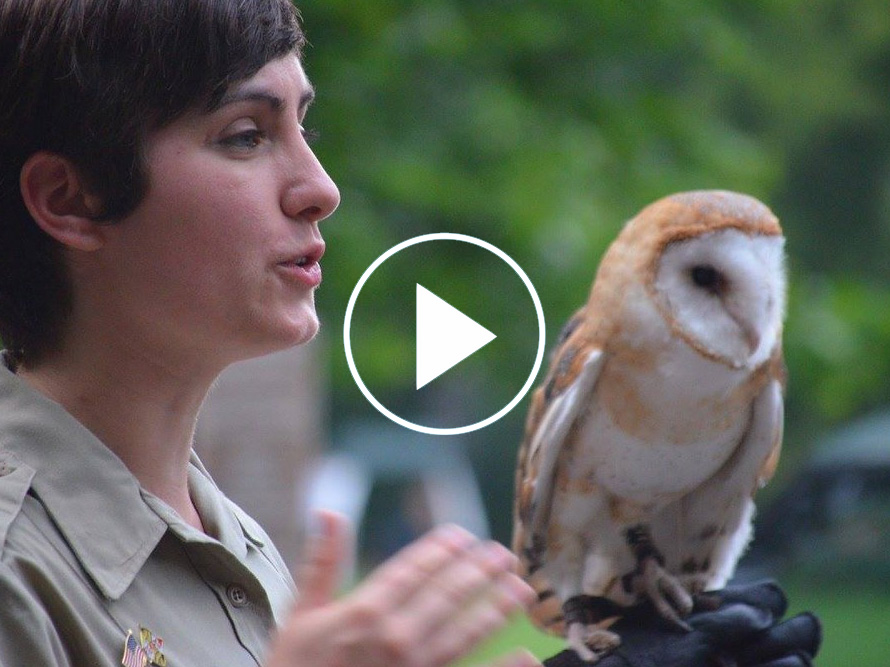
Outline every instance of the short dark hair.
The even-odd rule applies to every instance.
[[[0,338],[17,361],[35,361],[58,343],[72,300],[61,246],[38,227],[27,211],[20,192],[19,179],[24,162],[37,151],[45,150],[70,158],[90,192],[104,203],[99,219],[110,222],[134,210],[146,192],[147,182],[142,145],[147,132],[164,126],[192,109],[212,110],[231,85],[250,77],[269,61],[292,52],[299,55],[304,43],[296,9],[289,0],[4,0],[0,6]]]

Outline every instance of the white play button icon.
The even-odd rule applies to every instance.
[[[397,424],[421,433],[433,435],[463,435],[490,425],[511,411],[531,388],[543,361],[545,342],[545,324],[542,306],[532,283],[520,266],[505,252],[487,242],[471,236],[443,232],[410,238],[385,251],[363,272],[348,301],[343,324],[344,350],[349,371],[361,392],[380,413]],[[504,322],[507,316],[511,324],[496,335],[422,285],[435,285],[443,278],[430,260],[437,247],[448,254],[449,261],[459,254],[469,265],[485,272],[471,284],[480,292],[467,295],[467,285],[442,285],[439,292],[462,306],[491,316],[491,322]],[[493,387],[490,395],[479,398],[480,382],[486,392],[490,386],[479,372],[495,373],[508,381]],[[455,395],[455,389],[469,399],[455,409],[441,409],[446,397]],[[446,373],[498,337],[498,345],[489,347],[473,362]],[[433,422],[426,424],[398,415],[389,404],[396,399],[400,410]],[[410,319],[404,319],[413,295],[416,309],[416,330],[410,331]],[[532,312],[522,313],[513,308],[528,300]],[[411,391],[411,355],[415,360],[415,391]],[[374,369],[364,378],[358,369],[361,363]],[[381,331],[389,329],[389,338],[381,340]],[[403,383],[393,384],[395,376],[403,377]],[[528,376],[523,379],[526,364],[530,365]],[[510,397],[513,386],[521,387]],[[459,414],[460,423],[450,423]],[[462,383],[469,383],[464,393]]]
[[[454,307],[421,285],[416,283],[416,389],[419,389],[480,349],[496,338],[494,334]]]

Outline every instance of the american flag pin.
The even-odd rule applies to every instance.
[[[129,630],[125,639],[124,652],[120,663],[125,667],[167,667],[167,659],[161,651],[163,644],[163,639],[155,635],[149,630],[140,626],[138,635]]]

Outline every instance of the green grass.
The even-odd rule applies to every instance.
[[[856,585],[842,586],[835,584],[821,585],[811,580],[791,581],[782,582],[791,602],[790,614],[806,610],[816,612],[823,624],[823,646],[815,663],[820,667],[887,667],[890,661],[890,581],[874,581],[872,586]]]
[[[527,649],[540,659],[552,656],[565,648],[564,640],[543,633],[533,626],[526,617],[522,616],[517,618],[495,636],[490,639],[469,657],[456,664],[465,667],[485,665],[502,656],[520,647]]]
[[[811,580],[789,579],[781,582],[791,602],[789,615],[807,610],[815,612],[821,619],[824,633],[822,648],[816,662],[817,667],[886,667],[890,664],[890,582],[874,582],[873,586],[828,584],[824,585]],[[516,619],[468,658],[458,663],[462,667],[485,665],[518,647],[525,647],[541,659],[552,656],[564,648],[563,640],[542,634],[525,617]]]

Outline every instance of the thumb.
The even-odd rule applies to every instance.
[[[299,596],[298,609],[308,609],[323,605],[331,601],[337,592],[348,551],[348,520],[343,515],[327,510],[321,510],[316,513],[315,520],[318,527],[316,533],[310,540],[305,561],[300,568],[297,583]]]

